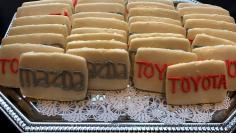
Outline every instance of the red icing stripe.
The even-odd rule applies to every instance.
[[[78,0],[72,0],[72,3],[74,7],[76,7]]]

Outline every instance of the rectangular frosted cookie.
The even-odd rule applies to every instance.
[[[82,48],[80,49],[76,49],[68,50],[67,53],[84,57],[87,60],[89,73],[89,83],[88,88],[94,90],[116,90],[125,89],[129,83],[130,65],[128,53],[127,51],[119,49],[96,49],[86,48]]]
[[[28,6],[42,4],[56,3],[60,3],[69,4],[71,7],[72,9],[77,3],[72,0],[41,0],[39,1],[35,1],[25,2],[21,5],[24,6]]]
[[[88,17],[86,18],[80,18],[74,19],[74,21],[72,23],[72,27],[75,28],[89,27],[100,28],[108,28],[121,30],[128,31],[128,26],[127,22],[123,22],[125,21],[109,18],[100,18],[92,17]]]
[[[181,26],[179,26],[171,24],[160,22],[133,22],[135,23],[131,23],[129,29],[129,33],[158,33],[170,33],[181,34],[185,36],[186,34],[186,29]]]
[[[180,21],[168,18],[160,17],[145,16],[132,16],[134,17],[130,17],[128,23],[130,24],[136,22],[153,22],[151,21],[156,22],[160,22],[172,24],[180,26],[182,26],[182,23]]]
[[[18,44],[5,45],[0,48],[0,59],[2,66],[1,64],[0,85],[4,86],[9,87],[19,88],[20,86],[18,75],[18,71],[19,59],[21,55],[22,54],[28,52],[32,52],[32,51],[36,52],[53,53],[51,52],[63,53],[64,51],[64,49],[48,46],[37,44],[22,44],[16,43]]]
[[[181,34],[167,33],[143,33],[141,34],[133,34],[129,36],[129,39],[128,44],[130,44],[130,41],[133,39],[137,38],[141,38],[156,37],[175,37],[180,38],[184,38],[186,37]]]
[[[73,12],[71,7],[69,6],[71,5],[60,3],[49,3],[47,4],[43,4],[27,6],[19,7],[17,10],[16,18],[25,16],[44,15],[58,15],[71,16]]]
[[[212,20],[223,21],[231,23],[235,23],[235,21],[233,17],[225,15],[211,14],[186,14],[188,15],[184,15],[183,18],[183,23],[187,22],[186,21],[186,20],[191,19],[205,19]]]
[[[178,10],[180,14],[181,15],[183,16],[189,14],[212,14],[225,15],[229,15],[227,16],[231,15],[228,13],[230,12],[222,8],[216,7],[211,7],[213,6],[209,7],[204,7],[194,6],[192,7],[186,7],[178,9]]]
[[[158,48],[173,49],[177,49],[185,51],[190,51],[190,45],[189,41],[185,38],[171,37],[150,37],[146,38],[136,38],[131,40],[130,43],[129,51],[135,51],[139,48],[144,47],[151,47]]]
[[[126,37],[125,39],[122,35],[118,34],[104,33],[88,33],[86,34],[72,34],[67,37],[67,42],[76,41],[82,41],[97,40],[114,40],[119,41],[125,43],[127,43]]]
[[[116,13],[102,12],[78,12],[80,13],[73,14],[72,17],[73,19],[80,18],[92,17],[105,18],[111,18],[120,20],[124,20],[124,16]]]
[[[187,38],[191,41],[193,41],[196,35],[199,34],[205,34],[221,38],[232,41],[232,42],[236,42],[236,33],[231,31],[225,30],[216,29],[206,28],[194,28],[189,30],[188,29]]]
[[[125,4],[125,0],[78,0],[79,5],[80,4],[85,3],[116,3]]]
[[[188,52],[186,52],[178,50],[174,50],[155,48],[139,48],[136,55],[135,56],[133,80],[134,84],[134,87],[140,90],[155,92],[161,93],[165,93],[164,82],[165,84],[165,75],[167,67],[167,66],[175,64],[180,63],[195,61],[197,60],[197,58],[196,54]]]
[[[127,32],[123,30],[114,29],[104,28],[95,28],[86,27],[82,28],[78,28],[72,29],[71,34],[80,34],[95,33],[106,33],[115,34],[119,34],[126,38],[127,40]]]
[[[128,3],[137,2],[144,2],[142,3],[149,2],[154,2],[161,3],[169,5],[174,6],[174,4],[172,0],[128,0]]]
[[[112,13],[123,14],[121,15],[125,14],[125,6],[123,4],[117,3],[82,3],[84,4],[79,4],[75,7],[75,11],[76,13],[81,12],[107,12]]]
[[[68,17],[59,15],[38,15],[36,16],[27,16],[14,19],[13,24],[12,22],[12,27],[19,26],[28,25],[32,25],[49,24],[59,24],[66,25],[68,29],[69,32],[71,28],[71,23]]]
[[[17,35],[25,34],[42,33],[51,33],[60,34],[66,37],[69,34],[66,25],[56,24],[42,24],[38,25],[28,25],[18,26],[10,28],[9,33],[8,31],[8,36]]]
[[[88,83],[88,70],[86,60],[82,57],[65,54],[57,53],[38,53],[30,52],[21,55],[20,59],[19,70],[20,88],[21,92],[24,96],[36,99],[56,100],[59,101],[68,101],[81,100],[85,99],[87,91]]]
[[[195,3],[180,3],[177,5],[177,9],[181,8],[190,7],[196,7],[194,6],[201,7],[215,7],[222,8],[214,5],[207,4]]]
[[[207,46],[223,45],[236,45],[236,42],[232,42],[232,41],[217,37],[205,34],[197,34],[192,43],[192,48],[195,48]]]
[[[2,39],[2,45],[5,45],[17,43],[28,43],[41,44],[53,46],[63,48],[65,48],[66,41],[64,36],[60,34],[48,33],[35,33],[33,34],[17,35],[12,36],[8,36]]]
[[[231,31],[236,32],[236,24],[231,23],[223,21],[210,20],[206,19],[189,19],[188,21],[187,19],[184,25],[184,26],[186,29],[199,28],[207,28],[218,29],[227,30]]]
[[[177,11],[173,10],[158,8],[133,8],[129,10],[129,17],[138,16],[147,16],[160,17],[164,17],[169,18],[180,21],[181,20],[181,16],[180,15]]]
[[[133,8],[160,8],[164,9],[175,10],[175,7],[172,5],[170,5],[158,2],[132,2],[127,4],[127,9],[129,10]]]
[[[236,46],[226,45],[219,45],[217,46],[210,46],[199,48],[194,49],[193,52],[197,54],[198,58],[198,60],[207,60],[212,59],[225,61],[225,66],[226,64],[227,71],[228,87],[229,91],[234,91],[236,90],[235,86],[236,86],[236,51]]]
[[[226,67],[224,62],[219,60],[206,60],[204,61],[197,61],[188,63],[184,63],[168,66],[166,76],[166,92],[167,104],[178,105],[198,104],[203,103],[217,103],[223,101],[226,96],[227,90],[227,84]]]
[[[127,50],[127,44],[119,41],[111,40],[90,40],[88,41],[74,41],[67,43],[66,49],[69,50],[67,49],[71,49],[86,48],[84,47],[91,48],[96,48],[101,49],[99,48],[106,49],[122,49]]]

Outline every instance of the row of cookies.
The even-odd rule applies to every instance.
[[[67,37],[67,50],[81,48],[85,47],[92,48],[98,48],[111,49],[115,48],[120,49],[127,49],[127,34],[128,26],[125,20],[125,0],[112,0],[114,1],[100,0],[89,1],[87,0],[78,1],[78,5],[76,7],[76,13],[72,15],[72,30],[70,36]]]
[[[74,12],[77,2],[69,0],[42,0],[40,1],[24,2],[21,7],[17,8],[16,18],[14,18],[11,27],[8,32],[8,36],[2,40],[2,45],[8,44],[21,43],[27,43],[40,44],[49,45],[62,48],[66,48],[66,37],[70,34],[71,30],[71,17]]]

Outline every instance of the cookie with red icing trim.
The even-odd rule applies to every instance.
[[[165,89],[164,85],[165,81],[165,76],[167,68],[170,65],[187,62],[195,61],[198,59],[197,58],[196,54],[188,52],[186,52],[178,50],[174,50],[155,48],[139,48],[136,55],[135,54],[133,81],[134,83],[134,87],[140,90],[155,92],[161,93],[165,93]]]
[[[224,61],[216,60],[206,60],[204,61],[198,61],[186,63],[182,63],[174,65],[168,66],[166,76],[166,96],[167,102],[168,104],[177,105],[199,104],[202,103],[213,103],[222,102],[226,96],[226,95],[228,88],[228,82],[226,74],[227,72],[226,68],[225,63]]]

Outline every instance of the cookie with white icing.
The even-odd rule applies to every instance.
[[[199,48],[194,49],[193,52],[197,54],[198,58],[198,60],[210,60],[208,59],[220,60],[225,61],[225,66],[226,64],[227,71],[228,87],[229,91],[235,91],[236,81],[236,51],[236,44],[235,46],[229,45],[219,45],[217,46],[210,46]]]
[[[181,19],[180,15],[177,11],[173,10],[158,8],[133,8],[129,10],[129,17],[138,16],[147,16],[160,17],[164,17],[169,18],[180,21]]]
[[[231,15],[228,13],[230,12],[222,8],[216,7],[211,7],[213,6],[208,7],[204,7],[194,6],[192,7],[186,7],[178,9],[178,10],[180,14],[181,15],[183,16],[189,14],[212,14],[225,15],[229,15],[227,16]]]
[[[40,4],[28,6],[19,7],[17,10],[17,14],[16,15],[17,19],[19,17],[27,16],[42,15],[60,15],[69,16],[69,17],[71,16],[73,12],[71,7],[70,6],[70,5],[62,3],[50,3],[46,4]]]
[[[210,14],[186,14],[188,15],[184,15],[183,18],[183,24],[184,22],[185,24],[186,20],[191,19],[206,19],[210,20],[223,21],[231,23],[235,23],[235,21],[233,17],[226,15]]]
[[[167,104],[178,105],[198,104],[203,103],[213,103],[222,102],[226,96],[227,91],[228,89],[227,85],[228,85],[226,73],[227,72],[226,67],[224,62],[219,60],[207,60],[203,61],[198,61],[187,63],[182,63],[174,65],[168,66],[166,76],[166,94]]]
[[[206,19],[189,19],[188,21],[187,19],[184,25],[184,26],[186,29],[199,28],[207,28],[218,29],[227,30],[231,31],[236,32],[236,24],[231,23],[223,21],[210,20]]]
[[[83,100],[86,96],[88,84],[88,70],[86,60],[82,57],[65,54],[57,53],[38,53],[30,52],[22,54],[20,58],[19,71],[20,88],[22,95],[30,98],[39,99],[53,100],[62,101],[66,101]]]
[[[123,30],[114,29],[104,28],[95,28],[86,27],[82,28],[78,28],[72,29],[71,34],[80,34],[95,33],[106,33],[115,34],[119,34],[126,38],[127,38],[127,32]]]
[[[139,2],[144,2],[142,3],[149,2],[154,2],[161,3],[169,5],[174,6],[173,1],[171,0],[128,0],[128,3]]]
[[[175,10],[175,7],[171,5],[166,4],[158,2],[132,2],[127,4],[127,9],[129,10],[133,8],[160,8],[164,9]]]
[[[181,34],[167,33],[143,33],[141,34],[133,34],[129,36],[129,39],[128,44],[130,44],[130,41],[133,39],[138,38],[142,38],[157,37],[175,37],[180,38],[184,38],[186,37]]]
[[[191,41],[193,41],[196,35],[199,34],[205,34],[221,38],[229,40],[233,42],[236,42],[236,33],[231,31],[225,30],[216,29],[208,28],[194,28],[189,30],[188,29],[187,38]]]
[[[51,33],[60,34],[64,36],[64,37],[68,36],[69,32],[68,34],[68,30],[66,26],[67,25],[55,24],[41,24],[39,25],[28,25],[18,26],[10,28],[9,33],[8,31],[8,36],[17,35],[27,34],[40,33]]]
[[[33,34],[28,34],[20,35],[8,36],[2,39],[2,45],[5,45],[17,43],[26,43],[41,44],[53,46],[63,48],[65,48],[66,41],[64,36],[60,34],[48,33],[35,33]]]
[[[80,13],[73,14],[72,17],[73,19],[80,18],[92,17],[105,18],[111,18],[120,20],[124,20],[124,16],[119,14],[106,12],[78,12]]]
[[[226,45],[236,45],[236,42],[232,42],[232,41],[217,37],[205,34],[197,34],[195,38],[192,43],[192,48],[196,48],[201,47],[208,46],[223,45],[221,44]]]
[[[0,48],[0,52],[1,68],[2,66],[0,77],[0,85],[8,87],[19,88],[20,86],[18,85],[20,85],[18,77],[19,71],[18,72],[19,59],[21,55],[22,54],[28,52],[36,52],[53,53],[51,52],[63,53],[64,51],[64,49],[54,47],[50,46],[43,45],[37,44],[25,44],[15,43],[17,44],[5,45]]]
[[[127,50],[127,44],[119,41],[111,40],[90,40],[88,41],[74,41],[67,43],[67,48],[66,48],[67,50],[70,49],[87,48],[85,47],[90,48],[96,48],[101,49],[99,48],[106,49],[122,49]]]
[[[135,56],[133,80],[134,84],[134,87],[140,90],[155,92],[161,93],[165,93],[164,82],[165,84],[165,75],[167,67],[170,65],[187,62],[195,61],[198,59],[197,58],[196,54],[188,52],[186,52],[178,50],[174,50],[155,48],[139,48],[136,55]],[[155,57],[157,58],[152,58]]]
[[[123,14],[121,15],[125,14],[125,6],[123,4],[117,3],[82,3],[84,4],[79,4],[75,7],[75,11],[76,13],[81,12],[107,12],[112,13]]]
[[[88,88],[93,90],[116,90],[125,89],[129,83],[130,64],[129,59],[128,52],[124,50],[118,49],[96,49],[86,48],[82,48],[80,49],[76,49],[68,50],[67,53],[84,57],[87,60],[89,73],[89,83]]]
[[[178,9],[188,7],[196,7],[194,6],[199,7],[214,7],[218,8],[216,7],[220,8],[221,8],[221,7],[208,4],[203,4],[199,3],[195,4],[197,3],[192,3],[188,2],[190,3],[187,2],[185,3],[179,3],[176,8]]]
[[[125,0],[78,0],[79,5],[80,4],[85,3],[116,3],[125,4]]]
[[[34,5],[45,4],[54,3],[58,3],[69,4],[73,10],[72,6],[73,8],[75,4],[78,4],[76,3],[72,3],[72,0],[41,0],[39,1],[33,1],[25,2],[21,5],[24,6],[29,6]]]
[[[75,28],[89,27],[100,28],[108,28],[121,30],[128,31],[128,26],[127,22],[123,22],[125,21],[109,18],[100,18],[92,17],[88,17],[86,18],[80,18],[74,19],[73,24],[72,22],[72,27]]]
[[[69,32],[71,29],[71,23],[68,17],[59,15],[38,15],[36,16],[27,16],[14,19],[12,23],[12,27],[19,26],[29,25],[33,25],[50,24],[57,24],[66,25],[68,29]]]
[[[179,26],[171,24],[160,22],[133,22],[135,23],[131,23],[129,29],[129,33],[170,33],[181,34],[185,36],[186,34],[186,29],[181,26]]]
[[[118,34],[104,33],[88,33],[86,34],[73,34],[68,36],[67,38],[67,42],[76,41],[82,41],[97,40],[114,40],[119,41],[125,43],[127,43],[126,37],[125,39],[122,35]]]
[[[131,23],[138,22],[152,22],[150,21],[157,22],[162,22],[176,25],[181,26],[182,26],[181,22],[177,20],[172,19],[163,17],[159,17],[147,16],[132,16],[134,17],[130,17],[128,22],[130,26]]]

